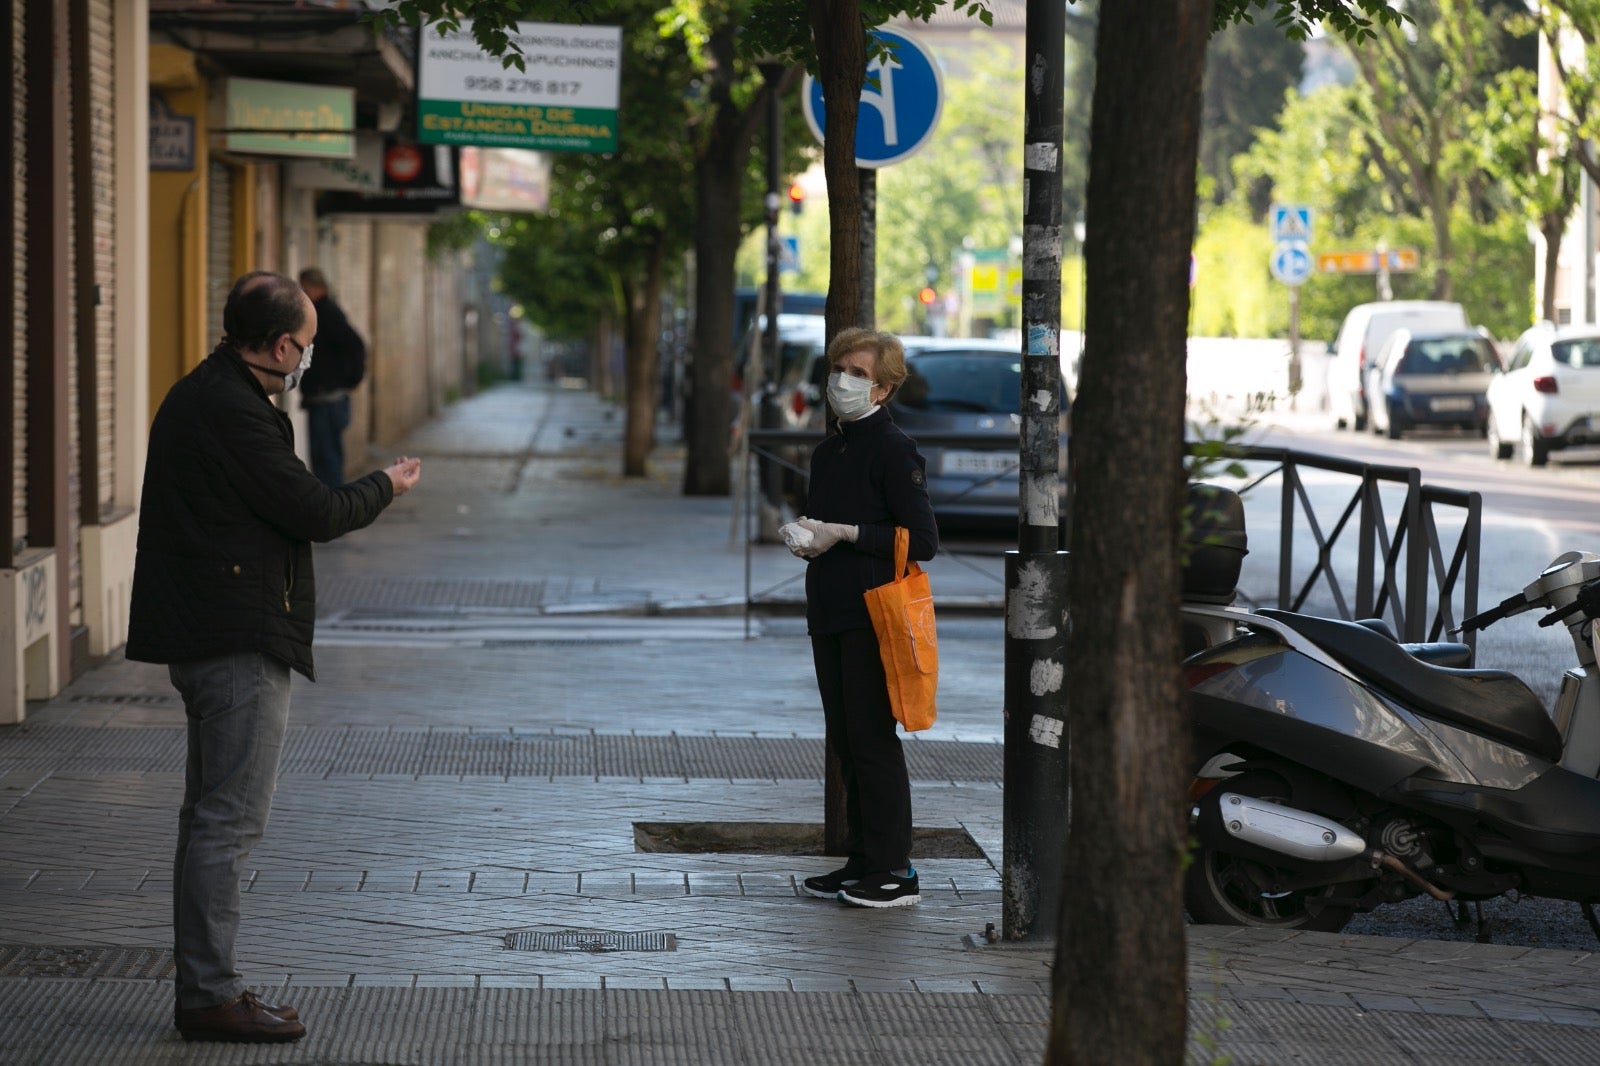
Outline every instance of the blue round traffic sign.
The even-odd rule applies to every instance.
[[[936,128],[942,109],[942,78],[938,66],[925,46],[900,30],[878,29],[871,31],[873,36],[889,43],[895,49],[894,59],[870,60],[858,110],[855,150],[857,167],[877,168],[900,162],[922,148]],[[802,106],[807,123],[818,141],[824,141],[825,110],[821,84],[808,74],[802,92]]]
[[[1307,242],[1302,239],[1279,240],[1274,246],[1270,258],[1269,265],[1272,275],[1282,283],[1292,286],[1297,286],[1305,282],[1312,272],[1312,260]]]

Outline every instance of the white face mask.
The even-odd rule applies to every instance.
[[[296,368],[284,376],[284,391],[289,391],[294,389],[305,372],[311,367],[314,342],[305,347],[302,352],[300,361]]]
[[[828,400],[838,418],[843,421],[851,421],[869,414],[875,407],[871,399],[871,392],[876,384],[865,379],[837,372],[829,375],[827,390]]]

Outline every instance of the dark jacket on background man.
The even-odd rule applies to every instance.
[[[862,593],[894,579],[894,528],[901,525],[910,531],[908,558],[917,561],[931,560],[938,549],[938,531],[926,490],[925,461],[910,438],[893,421],[886,407],[864,418],[838,424],[839,432],[828,436],[813,452],[805,515],[819,521],[858,525],[857,542],[842,542],[810,561],[806,571],[807,622],[810,635],[827,635],[855,628],[872,628]]]
[[[317,397],[331,393],[340,394],[356,387],[364,378],[367,355],[366,344],[331,295],[314,301],[318,322],[312,365],[306,371],[299,385],[303,402],[315,402]]]
[[[169,391],[153,421],[143,488],[126,657],[136,661],[171,663],[241,652],[265,652],[313,679],[314,577],[310,542],[325,542],[371,523],[393,499],[393,482],[380,470],[335,490],[322,484],[295,454],[290,419],[275,405],[235,349],[224,343]],[[322,359],[320,339],[312,363]]]

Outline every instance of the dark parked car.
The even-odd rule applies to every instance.
[[[1483,434],[1488,418],[1487,389],[1499,366],[1499,359],[1491,339],[1477,331],[1414,331],[1403,327],[1392,332],[1369,371],[1366,391],[1372,431],[1396,440],[1408,431],[1425,426],[1458,427]]]
[[[905,337],[909,377],[889,406],[896,422],[914,439],[927,462],[928,488],[934,510],[941,523],[1016,527],[1019,505],[1021,355],[1015,343],[972,339],[937,339]],[[978,435],[985,439],[973,443],[943,444],[936,439],[941,434]],[[1066,468],[1066,435],[1063,427],[1058,460],[1064,487]],[[1064,428],[1066,405],[1064,389],[1061,406]]]

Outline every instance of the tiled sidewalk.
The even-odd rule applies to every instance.
[[[742,551],[728,546],[729,502],[681,498],[670,471],[636,484],[610,476],[618,426],[590,396],[508,387],[464,402],[402,450],[425,455],[424,484],[371,529],[318,553],[319,581],[332,592],[318,653],[322,683],[296,685],[290,740],[272,822],[246,876],[241,957],[248,979],[303,1011],[311,1036],[288,1048],[183,1045],[168,1025],[169,857],[181,779],[181,711],[160,668],[108,659],[0,741],[0,1063],[515,1063],[1008,1064],[1040,1061],[1048,1016],[1049,948],[987,945],[983,931],[1000,920],[999,625],[978,619],[942,629],[941,725],[909,742],[918,826],[963,829],[985,858],[920,858],[924,903],[901,911],[861,911],[798,894],[795,880],[829,864],[819,856],[638,851],[635,823],[820,821],[820,727],[804,630],[794,620],[759,619],[747,641],[742,617],[645,617],[639,606],[742,596]],[[1220,1052],[1241,1066],[1297,1062],[1591,1062],[1600,1060],[1600,986],[1590,954],[1394,939],[1191,928],[1191,1030],[1197,1056]],[[570,613],[628,601],[629,619]],[[762,563],[776,580],[791,563],[775,552]],[[487,600],[455,609],[449,588]]]

